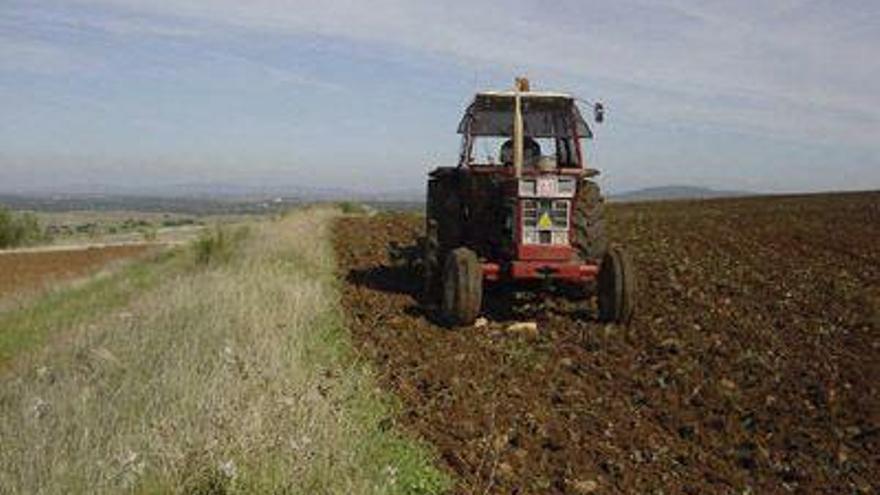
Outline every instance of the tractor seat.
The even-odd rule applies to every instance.
[[[541,157],[541,148],[539,143],[535,140],[529,137],[524,137],[523,144],[523,165],[530,167],[535,166]],[[501,162],[505,166],[513,166],[513,140],[509,139],[502,144],[499,154]]]

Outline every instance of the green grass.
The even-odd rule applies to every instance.
[[[200,247],[157,266],[135,267],[83,290],[82,294],[53,295],[59,304],[40,302],[41,308],[16,316],[32,328],[41,328],[43,348],[29,360],[16,360],[0,377],[0,485],[7,493],[184,493],[225,494],[278,493],[439,494],[450,486],[449,477],[434,467],[435,453],[394,427],[396,408],[392,398],[380,391],[368,365],[356,358],[342,317],[327,226],[334,214],[329,210],[304,210],[275,221],[254,224],[248,236],[233,244],[225,262],[197,263]],[[8,349],[22,351],[35,345],[17,343]],[[189,269],[173,271],[177,259]],[[113,310],[124,308],[125,319]],[[53,331],[61,337],[46,339]]]
[[[365,363],[358,362],[354,353],[338,307],[335,303],[334,309],[326,313],[318,331],[311,334],[305,344],[305,354],[309,367],[318,370],[334,370],[356,378],[353,389],[345,395],[345,408],[351,411],[353,423],[361,425],[360,438],[355,446],[364,468],[377,484],[385,486],[378,493],[424,495],[444,493],[451,487],[451,480],[447,474],[439,471],[434,467],[435,459],[430,447],[410,437],[404,436],[393,429],[394,419],[399,412],[399,402],[393,397],[377,391],[370,367]]]
[[[115,272],[96,277],[79,285],[50,292],[25,306],[0,313],[0,370],[12,358],[40,346],[54,333],[65,327],[96,319],[129,303],[134,296],[155,286],[168,274],[182,267],[181,251],[165,251],[147,259],[136,261]]]

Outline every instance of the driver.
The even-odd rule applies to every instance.
[[[534,139],[524,135],[523,142],[523,165],[531,167],[535,165],[541,156],[541,148],[538,142]],[[502,164],[506,166],[513,166],[513,140],[509,139],[502,144],[499,154]]]

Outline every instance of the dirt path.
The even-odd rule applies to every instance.
[[[140,255],[151,249],[160,249],[161,245],[144,243],[111,245],[65,246],[48,246],[26,250],[6,251],[0,253],[0,297],[15,292],[25,292],[37,289],[51,283],[80,277],[90,274],[115,261]]]
[[[123,242],[95,242],[71,244],[54,244],[26,247],[0,250],[0,256],[8,255],[23,254],[52,253],[72,251],[79,251],[99,249],[125,247],[155,247],[159,246],[183,244],[186,242],[156,242],[134,241],[127,241]]]
[[[344,279],[344,296],[358,348],[377,365],[386,386],[394,390],[405,406],[398,419],[438,448],[447,467],[459,477],[459,493],[662,493],[868,493],[880,489],[880,278],[880,194],[872,194],[621,205],[611,205],[613,237],[629,246],[640,268],[643,293],[639,315],[630,330],[594,323],[590,306],[583,302],[502,304],[494,298],[484,307],[490,323],[485,327],[450,330],[438,327],[414,299],[421,283],[414,272],[388,263],[388,242],[411,243],[422,225],[419,218],[399,215],[342,219],[336,226],[336,248]],[[536,319],[539,324],[538,336],[512,334],[505,329],[512,319]]]

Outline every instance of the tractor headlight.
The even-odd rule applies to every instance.
[[[540,235],[538,230],[534,229],[525,229],[523,232],[523,244],[540,244]]]
[[[535,200],[524,200],[522,204],[523,225],[526,227],[537,227],[538,219],[538,202]]]
[[[570,197],[574,195],[576,182],[574,178],[570,177],[560,177],[558,183],[557,188],[558,194],[563,196]]]
[[[569,241],[568,235],[568,231],[553,231],[552,234],[552,243],[556,245],[567,245]]]
[[[537,184],[536,180],[532,179],[524,179],[519,181],[519,195],[522,196],[532,197],[536,195],[537,191]]]
[[[569,229],[569,210],[570,202],[566,200],[554,200],[549,210],[552,222],[553,229]]]

